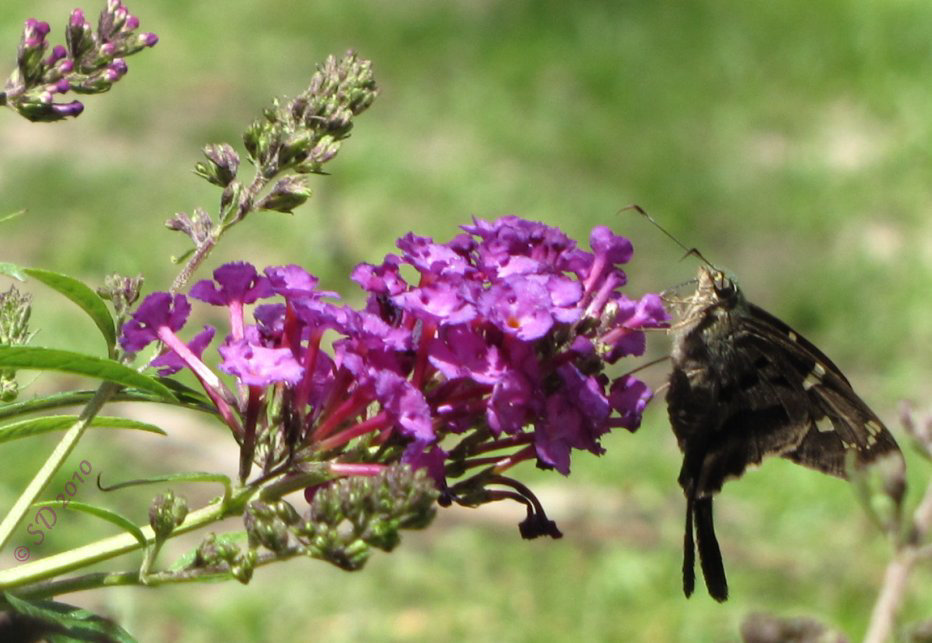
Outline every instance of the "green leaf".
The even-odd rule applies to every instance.
[[[20,209],[22,210],[15,211],[2,216],[0,216],[0,223],[4,223],[11,220],[16,218],[26,213],[26,209]]]
[[[0,274],[4,274],[20,281],[26,281],[26,275],[23,268],[14,264],[6,262],[0,262]]]
[[[75,501],[68,501],[64,503],[60,500],[37,502],[31,505],[36,508],[47,507],[60,508],[62,504],[65,504],[65,509],[72,509],[92,515],[118,526],[128,532],[145,548],[147,541],[141,529],[130,520],[124,516],[111,510],[81,502]]]
[[[135,639],[116,623],[82,608],[48,600],[34,601],[23,600],[5,591],[1,596],[13,612],[33,622],[44,624],[47,628],[36,634],[49,641],[82,641],[102,643],[136,643]]]
[[[107,344],[108,351],[112,350],[116,343],[115,323],[104,300],[92,289],[80,281],[71,277],[60,273],[39,269],[25,268],[24,272],[65,296],[86,312],[102,333]]]
[[[180,264],[183,262],[194,253],[194,248],[187,250],[179,256],[172,256],[170,260],[175,264]]]
[[[53,409],[84,405],[95,396],[96,390],[77,390],[48,395],[6,404],[0,404],[0,420],[19,417]],[[206,397],[182,385],[174,386],[173,381],[165,378],[156,378],[174,392],[178,400],[169,400],[151,393],[128,388],[123,389],[112,397],[110,401],[168,403],[217,416],[217,410]]]
[[[56,415],[25,420],[0,426],[0,443],[31,436],[57,431],[66,430],[78,420],[79,416],[75,415]],[[89,428],[133,429],[166,435],[165,431],[154,425],[125,418],[101,416],[97,416],[88,424]]]
[[[232,491],[230,478],[224,474],[204,472],[182,472],[180,473],[168,474],[141,479],[137,479],[115,484],[111,486],[105,486],[101,484],[100,478],[98,475],[98,487],[103,491],[107,492],[128,487],[163,482],[216,482],[222,484],[225,490],[223,499],[225,503],[230,498]]]
[[[58,371],[87,376],[111,381],[124,386],[133,387],[154,393],[169,400],[176,401],[175,396],[169,389],[152,377],[139,373],[133,369],[113,360],[95,357],[58,349],[20,346],[0,346],[0,368],[42,370]]]
[[[216,408],[208,396],[201,391],[196,390],[174,379],[166,377],[157,377],[156,380],[171,389],[177,399],[185,405],[202,407],[202,410],[216,414],[217,412]]]

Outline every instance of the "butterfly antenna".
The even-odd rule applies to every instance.
[[[696,247],[688,247],[663,227],[646,211],[640,206],[636,204],[631,204],[619,210],[619,213],[629,210],[633,210],[645,217],[648,221],[686,252],[684,258],[688,256],[695,256],[710,268],[716,270],[713,264],[706,259]]]

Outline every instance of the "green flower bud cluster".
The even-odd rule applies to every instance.
[[[301,521],[300,517],[294,508],[283,499],[276,503],[270,504],[255,500],[247,505],[244,517],[244,522],[249,540],[250,548],[261,546],[275,553],[283,553],[288,548],[289,540],[289,528],[296,525]]]
[[[29,320],[31,313],[31,295],[21,293],[12,285],[6,292],[0,292],[0,345],[7,346],[26,345],[35,334],[29,331]],[[15,369],[0,369],[0,402],[10,402],[16,399],[19,391]]]
[[[359,59],[352,50],[338,60],[331,55],[312,77],[307,89],[294,99],[283,104],[277,101],[249,127],[244,135],[244,143],[250,159],[262,172],[265,177],[271,178],[282,171],[291,169],[299,174],[320,173],[322,164],[332,159],[339,150],[340,142],[348,136],[352,127],[352,119],[370,106],[378,94],[370,61]]]
[[[234,543],[230,539],[211,533],[198,547],[195,555],[195,559],[190,568],[228,569],[234,577],[243,584],[247,584],[252,577],[257,559],[257,553],[253,548],[244,552]]]
[[[421,469],[413,473],[409,465],[391,465],[380,473],[372,477],[356,476],[335,480],[317,489],[305,519],[292,530],[304,547],[308,556],[327,561],[345,570],[358,570],[364,565],[373,547],[390,552],[400,541],[399,529],[424,529],[435,516],[435,502],[438,492],[434,483]]]

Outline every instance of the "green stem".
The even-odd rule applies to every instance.
[[[214,582],[230,580],[234,576],[226,567],[197,569],[181,572],[162,572],[148,575],[147,582],[142,582],[138,571],[112,572],[97,572],[71,578],[40,583],[23,590],[13,593],[19,598],[30,600],[48,598],[74,592],[113,586],[142,586],[154,587],[159,585],[204,582]],[[257,567],[292,558],[304,553],[302,549],[295,547],[278,554],[270,552],[260,554],[255,565]]]
[[[0,525],[0,550],[6,544],[32,505],[72,451],[92,420],[104,405],[119,388],[117,384],[105,381],[99,387],[93,398],[82,411],[79,417],[66,433],[55,449],[17,500]]]
[[[131,533],[123,533],[60,554],[0,571],[0,591],[46,580],[77,569],[127,553],[140,549],[142,546]],[[171,537],[192,531],[232,515],[241,515],[246,502],[258,490],[253,487],[245,487],[235,491],[229,503],[218,501],[189,514],[183,523],[172,532]],[[147,541],[153,540],[155,535],[151,527],[146,525],[140,528]]]

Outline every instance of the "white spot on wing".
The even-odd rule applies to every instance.
[[[819,432],[824,433],[830,432],[834,430],[834,426],[832,422],[828,416],[824,416],[815,421],[816,428]]]
[[[825,368],[817,362],[810,373],[806,377],[803,382],[803,388],[807,391],[817,384],[821,382],[822,378],[825,374]]]

